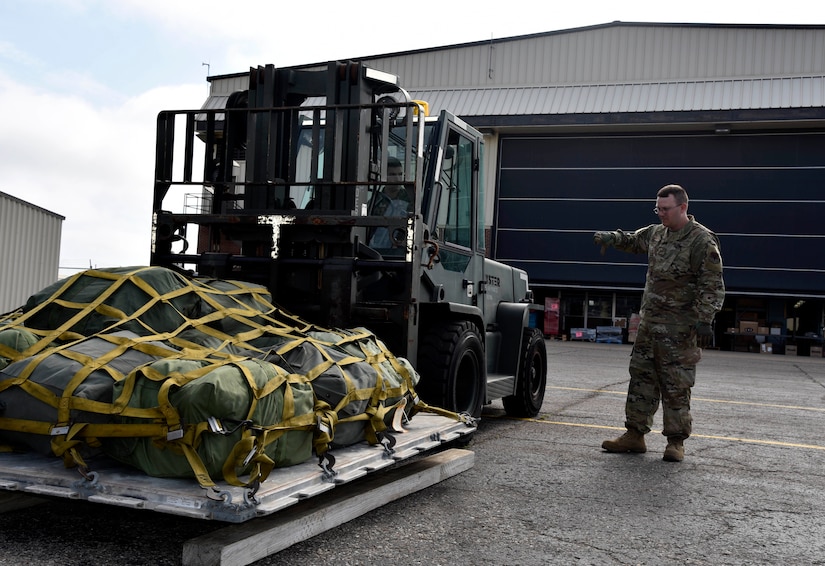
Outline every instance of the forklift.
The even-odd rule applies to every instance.
[[[357,62],[329,62],[324,69],[275,68],[271,65],[249,69],[248,88],[228,95],[222,107],[160,112],[158,118],[151,251],[151,263],[198,277],[241,280],[266,286],[278,307],[314,325],[327,328],[368,328],[397,356],[408,359],[421,377],[415,391],[426,403],[478,418],[484,405],[501,398],[507,415],[533,418],[541,409],[546,388],[547,356],[542,332],[543,306],[534,303],[526,272],[486,258],[482,172],[483,137],[479,132],[446,110],[430,118],[426,102],[413,100],[394,76]]]

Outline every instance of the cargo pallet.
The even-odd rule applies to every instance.
[[[471,451],[454,448],[415,458],[453,442],[469,439],[476,427],[438,415],[418,414],[407,424],[405,432],[393,434],[394,444],[369,445],[364,443],[331,451],[335,464],[322,466],[314,459],[295,466],[276,469],[253,495],[249,489],[219,483],[217,492],[210,493],[199,486],[195,480],[155,478],[107,459],[90,462],[91,472],[84,477],[74,469],[66,469],[60,459],[31,453],[0,453],[0,491],[0,511],[11,511],[40,501],[44,497],[80,500],[135,509],[142,509],[199,519],[222,521],[234,524],[208,535],[184,543],[183,565],[233,565],[249,564],[364,514],[387,503],[449,478],[472,467],[475,458]],[[301,505],[295,505],[335,489],[339,490]],[[368,475],[363,481],[353,482]]]

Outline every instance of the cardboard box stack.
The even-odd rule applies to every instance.
[[[743,321],[745,320],[741,321],[740,320],[739,331],[744,334],[757,334],[759,326],[757,321]]]
[[[573,340],[588,341],[593,342],[596,338],[596,329],[580,328],[574,328],[570,330],[570,339]]]
[[[628,330],[628,343],[634,343],[635,341],[638,330],[640,319],[640,314],[636,313],[632,313],[629,321]]]

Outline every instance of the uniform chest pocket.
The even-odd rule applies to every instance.
[[[669,274],[672,276],[690,271],[690,258],[682,242],[668,242],[663,238],[651,243],[651,252],[649,255],[649,267],[651,271],[657,274]]]

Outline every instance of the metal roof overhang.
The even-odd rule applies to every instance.
[[[477,127],[506,127],[658,124],[793,121],[825,120],[825,76],[734,79],[707,81],[691,81],[598,85],[580,85],[412,90],[410,95],[428,102],[434,113],[445,107]]]
[[[544,115],[462,116],[469,124],[478,129],[493,128],[505,128],[509,130],[527,130],[538,127],[545,128],[549,127],[562,129],[592,127],[615,129],[639,129],[654,126],[687,130],[696,129],[706,129],[710,124],[713,128],[724,126],[738,130],[768,129],[779,127],[789,127],[798,128],[822,126],[825,119],[825,106],[820,108],[804,109],[779,109],[677,112],[565,114]]]
[[[578,127],[583,126],[630,126],[724,123],[803,123],[825,119],[825,75],[772,78],[761,78],[590,85],[571,85],[445,89],[410,89],[411,97],[428,101],[432,115],[446,108],[476,127],[526,128],[540,126]],[[202,109],[220,109],[225,107],[229,94],[217,94],[209,96]]]

